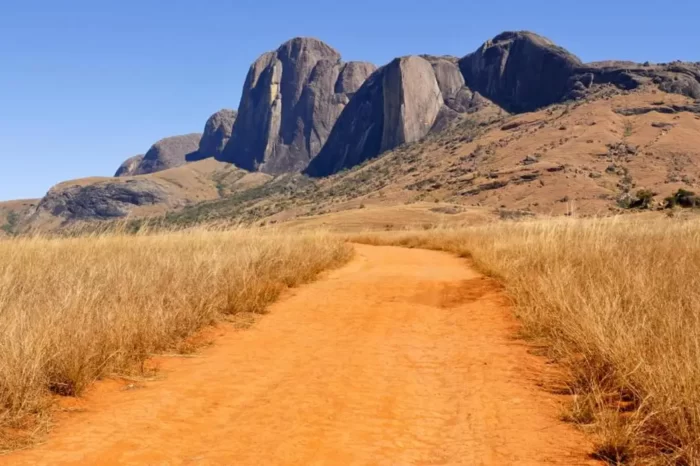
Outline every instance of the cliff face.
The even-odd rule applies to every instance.
[[[383,96],[384,112],[381,150],[386,151],[405,143],[415,142],[425,136],[431,129],[444,102],[433,68],[427,60],[416,56],[412,56],[394,60],[384,69],[383,80]]]
[[[226,109],[222,109],[211,116],[207,121],[199,144],[198,155],[201,159],[213,157],[218,158],[223,151],[232,134],[233,126],[237,116],[237,111]]]
[[[373,74],[353,97],[337,121],[327,142],[319,154],[311,163],[305,173],[313,176],[325,176],[353,166],[403,144],[418,141],[435,128],[439,129],[447,125],[456,116],[479,108],[486,102],[467,88],[455,60],[438,57],[409,56],[396,59]]]
[[[275,173],[301,171],[322,148],[335,122],[352,95],[374,69],[373,65],[362,63],[342,63],[340,54],[331,47],[316,39],[296,38],[282,45],[277,51],[264,54],[251,66],[243,89],[239,112],[232,135],[220,157],[224,161],[231,162],[244,169]]]
[[[483,44],[477,51],[466,56],[460,62],[460,68],[468,86],[507,110],[516,113],[530,111],[563,99],[570,90],[569,79],[582,64],[577,57],[543,37],[527,32],[506,32]]]

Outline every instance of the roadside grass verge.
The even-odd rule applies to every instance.
[[[571,409],[564,417],[594,432],[597,439],[595,456],[614,464],[623,463],[700,465],[700,220],[611,218],[607,219],[554,219],[520,222],[504,222],[472,227],[418,231],[370,233],[353,236],[352,241],[378,245],[395,245],[448,251],[471,259],[480,270],[501,280],[513,299],[526,336],[546,342],[551,354],[567,371],[569,391],[573,396]]]
[[[130,235],[113,233],[63,238],[31,237],[0,240],[0,451],[22,447],[44,430],[55,395],[78,396],[95,380],[111,374],[133,374],[143,370],[143,363],[156,352],[188,350],[182,343],[195,332],[232,314],[243,312],[261,313],[285,289],[311,280],[324,270],[345,263],[352,256],[352,249],[340,240],[322,232],[287,233],[273,230],[239,229],[218,232],[200,228],[186,231]]]

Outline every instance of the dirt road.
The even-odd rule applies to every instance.
[[[469,269],[462,260],[437,252],[384,247],[357,246],[358,256],[348,265],[317,282],[295,290],[271,307],[271,313],[247,331],[221,330],[215,344],[194,358],[164,360],[162,380],[147,382],[139,389],[101,382],[82,404],[84,410],[63,418],[46,443],[38,448],[0,458],[1,465],[114,465],[118,464],[181,465],[559,465],[590,464],[585,455],[591,446],[574,428],[559,421],[560,400],[535,385],[544,363],[514,338],[515,323],[495,285]]]

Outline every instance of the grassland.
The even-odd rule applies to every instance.
[[[352,239],[371,244],[387,244],[443,250],[470,257],[481,270],[500,279],[515,302],[525,335],[546,345],[551,356],[566,369],[566,391],[572,395],[572,405],[563,417],[595,433],[597,439],[596,456],[612,463],[669,464],[700,465],[700,220],[655,218],[566,219],[520,222],[502,222],[468,228],[363,234]]]
[[[259,313],[286,288],[308,281],[324,270],[345,262],[351,255],[351,248],[338,239],[316,232],[284,234],[269,230],[208,231],[204,228],[186,231],[152,234],[126,235],[116,233],[69,238],[17,238],[0,240],[0,450],[19,447],[40,432],[50,414],[52,402],[56,395],[78,395],[97,379],[112,374],[133,374],[143,370],[143,363],[154,353],[166,351],[190,351],[187,339],[200,329],[236,313],[249,312]]]

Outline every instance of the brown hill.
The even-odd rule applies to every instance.
[[[54,229],[83,221],[120,219],[125,217],[144,218],[160,215],[202,202],[227,196],[242,190],[247,190],[266,182],[271,176],[259,173],[250,174],[231,165],[210,158],[150,174],[115,178],[97,177],[68,181],[55,186],[37,204],[26,221],[22,222],[22,228]]]
[[[403,146],[361,167],[320,182],[307,211],[336,211],[354,207],[401,202],[406,203],[425,201],[454,205],[458,211],[465,206],[486,208],[500,211],[500,215],[561,214],[572,213],[586,214],[619,212],[640,189],[652,190],[658,200],[681,188],[696,191],[700,186],[700,106],[689,98],[647,88],[632,92],[605,88],[588,100],[552,106],[532,113],[494,118],[488,123],[478,123],[471,117],[463,118],[460,123],[417,144]]]
[[[304,223],[332,225],[337,222],[356,226],[365,219],[373,227],[394,227],[408,224],[437,223],[494,218],[518,218],[537,215],[583,215],[628,212],[630,202],[639,190],[646,189],[655,193],[654,207],[658,207],[662,199],[679,189],[700,190],[700,107],[690,98],[660,91],[651,86],[632,91],[623,91],[611,86],[602,86],[597,93],[582,101],[554,105],[538,111],[514,116],[489,112],[461,116],[451,127],[416,143],[403,145],[355,168],[323,179],[311,179],[298,175],[284,175],[256,188],[230,197],[190,207],[170,216],[169,222],[192,224],[203,218],[235,218],[266,223],[290,222],[298,226]]]

